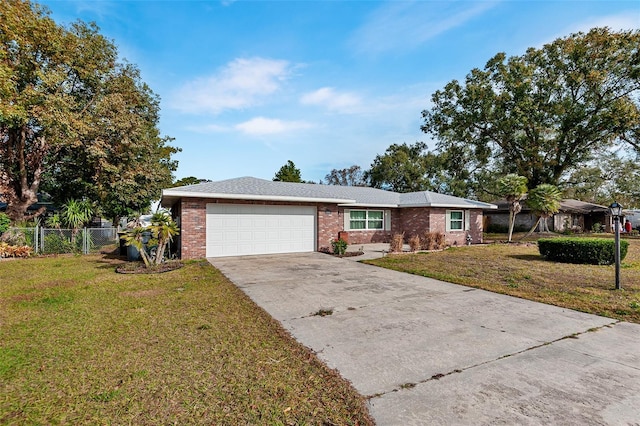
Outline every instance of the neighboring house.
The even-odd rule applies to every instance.
[[[59,210],[59,209],[51,199],[49,195],[45,193],[37,193],[38,201],[28,207],[27,212],[29,214],[31,214],[38,210],[42,207],[46,208],[45,212],[40,216],[41,219],[46,217],[54,213]],[[5,212],[8,204],[4,202],[0,202],[0,212]],[[1,195],[0,199],[2,199]]]
[[[550,230],[557,232],[562,232],[567,229],[578,232],[586,231],[590,231],[595,223],[600,223],[608,232],[611,228],[611,220],[608,207],[572,199],[565,199],[561,201],[559,212],[552,217],[548,219],[548,225]],[[503,228],[507,229],[509,221],[509,208],[508,203],[504,200],[494,202],[498,209],[485,211],[485,215],[484,228],[490,231],[497,231]],[[515,229],[528,231],[536,222],[538,218],[524,202],[521,202],[522,207],[522,211],[516,215]]]
[[[443,232],[449,245],[464,245],[469,235],[472,243],[482,243],[482,224],[483,210],[496,207],[489,204],[426,191],[402,194],[373,188],[277,182],[248,177],[191,185],[163,190],[161,205],[171,210],[181,229],[177,250],[183,259],[208,257],[314,251],[328,247],[341,231],[347,231],[349,244],[389,242],[393,234],[404,233],[405,238],[426,232]]]

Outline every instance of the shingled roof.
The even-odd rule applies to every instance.
[[[181,198],[208,198],[238,200],[253,200],[299,202],[312,202],[338,204],[343,206],[364,207],[398,208],[413,207],[434,207],[480,209],[496,209],[495,205],[457,197],[426,191],[407,193],[399,193],[368,187],[341,186],[282,182],[278,182],[250,177],[237,178],[214,182],[206,182],[198,184],[166,189],[163,192],[161,203],[163,207],[170,207]]]

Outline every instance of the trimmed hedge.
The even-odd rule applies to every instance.
[[[615,242],[613,239],[595,238],[547,238],[538,240],[538,247],[541,255],[550,260],[566,263],[604,265],[613,264],[615,261]],[[622,240],[620,242],[620,261],[624,259],[627,253],[629,242]]]

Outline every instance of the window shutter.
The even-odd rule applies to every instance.
[[[464,225],[464,229],[469,232],[470,228],[471,214],[470,210],[465,210],[464,213],[464,221],[465,219]]]
[[[384,221],[385,219],[384,228],[386,230],[391,230],[391,211],[389,210],[385,210],[384,213]]]
[[[450,210],[446,210],[445,219],[445,228],[446,232],[450,232],[451,230],[450,226],[451,218],[451,212]]]
[[[346,209],[344,209],[343,214],[344,223],[343,224],[343,229],[346,231],[350,230],[350,210]]]

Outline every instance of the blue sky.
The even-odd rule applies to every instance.
[[[421,111],[430,107],[430,95],[453,79],[462,80],[472,68],[482,68],[495,53],[504,52],[509,56],[523,54],[528,47],[539,47],[553,39],[597,26],[608,26],[615,30],[640,28],[640,1],[591,1],[355,1],[70,1],[43,1],[57,22],[65,25],[78,19],[96,22],[102,33],[116,43],[122,58],[140,67],[142,78],[161,99],[161,132],[176,139],[172,144],[181,148],[177,178],[192,176],[214,180],[248,176],[270,179],[290,159],[296,164],[305,180],[319,181],[333,169],[358,165],[365,169],[393,143],[433,142],[420,131]]]

